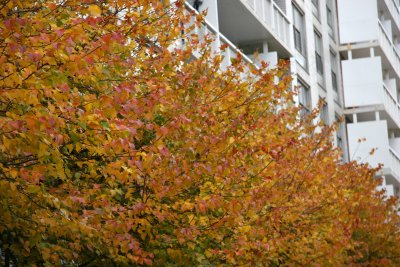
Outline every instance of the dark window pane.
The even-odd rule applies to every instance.
[[[333,70],[331,73],[332,79],[332,86],[335,91],[339,90],[338,89],[337,80],[336,74]]]
[[[316,58],[316,62],[317,72],[322,75],[323,73],[323,64],[321,55],[320,55],[317,53],[315,54]]]
[[[302,46],[301,33],[298,29],[294,28],[294,39],[295,45],[296,51],[297,49],[300,53],[304,52],[302,50]]]

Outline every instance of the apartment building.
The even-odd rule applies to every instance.
[[[379,164],[384,164],[381,173],[384,178],[382,186],[386,189],[387,195],[399,195],[400,182],[400,107],[399,103],[400,75],[400,12],[398,0],[337,0],[340,35],[340,44],[339,49],[342,59],[342,67],[345,113],[347,124],[347,130],[350,158],[365,162],[375,167]],[[366,138],[362,143],[357,141],[361,138]],[[370,155],[371,148],[375,150],[374,154]]]
[[[335,138],[335,144],[343,149],[343,160],[356,160],[369,163],[373,167],[384,164],[381,174],[384,178],[383,184],[388,196],[399,194],[400,182],[400,21],[399,0],[204,0],[200,1],[189,0],[188,4],[201,11],[208,8],[206,31],[215,35],[214,49],[218,52],[218,47],[223,44],[229,44],[229,49],[225,52],[226,64],[230,62],[229,58],[240,51],[246,55],[245,59],[254,64],[265,59],[272,67],[280,59],[290,60],[295,83],[300,89],[298,101],[303,113],[307,113],[321,101],[323,105],[320,114],[320,119],[329,124],[344,116],[346,121],[341,123]],[[252,58],[257,50],[259,58]],[[374,149],[374,155],[370,153]]]

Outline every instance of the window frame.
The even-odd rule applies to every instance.
[[[311,111],[311,88],[302,80],[298,78],[297,84],[298,88],[298,99],[299,107],[302,109],[300,110],[301,116],[303,116],[310,113]]]
[[[293,3],[292,5],[293,11],[293,35],[295,48],[301,55],[306,56],[305,32],[304,29],[304,13],[298,6]],[[297,24],[301,24],[302,25],[297,25]],[[298,40],[299,42],[296,41]]]
[[[327,0],[326,3],[326,16],[327,23],[329,30],[328,32],[331,38],[335,41],[335,21],[334,8],[332,0]]]
[[[344,148],[344,142],[343,138],[344,128],[344,123],[345,122],[341,121],[340,117],[336,112],[335,115],[335,120],[338,126],[336,130],[336,143],[337,147],[339,147],[343,152]]]
[[[322,122],[326,125],[330,124],[329,123],[329,114],[328,105],[325,99],[325,98],[320,97],[320,102],[322,102],[322,105],[321,105],[319,117],[321,121]]]
[[[317,19],[319,20],[320,18],[320,1],[318,0],[311,0],[313,6],[312,8],[313,12],[312,12]]]
[[[318,74],[322,76],[324,75],[324,71],[323,56],[323,47],[322,36],[318,31],[314,29],[314,33],[315,49],[316,68]]]
[[[337,74],[338,70],[337,65],[337,55],[331,48],[330,50],[330,55],[331,71],[332,87],[334,91],[338,93],[339,88],[338,87],[338,79]]]

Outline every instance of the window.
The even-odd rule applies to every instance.
[[[330,28],[334,27],[333,26],[333,17],[331,8],[327,5],[327,23]]]
[[[295,49],[303,55],[305,54],[305,50],[304,37],[304,18],[303,14],[297,7],[293,6],[293,25],[294,39]]]
[[[322,105],[320,111],[320,117],[321,121],[325,124],[328,124],[329,123],[328,106],[325,100],[321,98],[320,97],[320,102],[322,102]]]
[[[312,8],[313,13],[316,18],[319,19],[319,0],[312,0],[313,7]]]
[[[343,149],[343,141],[342,137],[343,129],[343,122],[341,122],[340,116],[337,114],[335,114],[335,120],[338,124],[338,127],[336,131],[336,145],[341,149]]]
[[[308,64],[306,56],[305,32],[304,18],[304,14],[297,6],[293,4],[293,34],[295,50],[295,58],[297,62],[303,69],[307,71],[308,67]]]
[[[320,35],[318,32],[314,31],[315,45],[315,52],[316,64],[317,72],[321,75],[323,75],[323,64],[322,53],[323,49],[322,46],[322,40]]]
[[[329,27],[328,28],[329,35],[333,38],[334,38],[334,24],[333,7],[332,0],[327,0],[326,4],[327,16],[327,23]]]
[[[302,51],[301,36],[301,32],[297,29],[295,27],[294,32],[294,36],[295,48],[300,52]]]
[[[336,55],[331,49],[330,53],[331,69],[332,87],[334,90],[334,91],[338,92],[337,72],[337,60]]]
[[[301,116],[310,113],[311,105],[311,99],[310,88],[303,83],[304,82],[299,81],[298,83],[298,87],[299,93],[298,92],[299,105],[301,108],[301,112],[300,110]]]

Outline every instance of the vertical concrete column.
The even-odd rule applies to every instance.
[[[267,41],[263,41],[263,46],[262,44],[263,48],[263,53],[267,54],[269,50]]]
[[[353,123],[357,123],[358,122],[357,113],[353,113],[352,116],[353,114]]]
[[[348,60],[352,60],[352,50],[348,50],[347,52],[348,56]]]
[[[380,120],[380,115],[379,111],[375,111],[375,120],[378,121]]]

